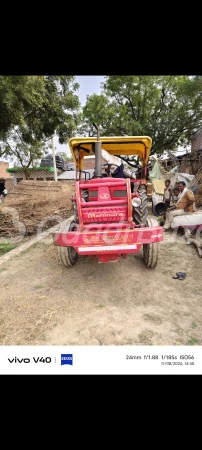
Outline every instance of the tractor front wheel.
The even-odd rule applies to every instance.
[[[133,215],[133,219],[135,223],[135,224],[139,225],[142,224],[146,225],[146,223],[148,212],[148,205],[146,189],[144,185],[141,185],[138,189],[139,196],[141,200],[141,205],[138,207],[134,208]]]
[[[145,263],[147,267],[151,268],[155,268],[157,264],[158,260],[158,242],[154,243],[143,244],[143,258]],[[158,226],[158,222],[154,219],[148,218],[146,222],[146,226],[149,227],[154,226]]]
[[[59,258],[62,264],[67,267],[72,266],[75,264],[78,258],[78,254],[74,248],[69,246],[67,247],[59,246],[58,248],[58,252]],[[71,222],[68,218],[61,223],[60,230],[60,232],[67,232],[76,230],[77,226],[75,222],[71,220]]]

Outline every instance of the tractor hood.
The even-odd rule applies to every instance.
[[[139,156],[142,161],[142,165],[145,166],[147,163],[150,154],[150,150],[152,145],[152,139],[147,136],[125,136],[123,137],[100,137],[102,148],[112,155],[121,156],[131,156],[135,155]],[[95,144],[97,141],[96,135],[95,137],[89,137],[71,138],[68,143],[70,149],[74,160],[76,164],[78,169],[81,169],[83,165],[82,163],[84,157],[94,155],[95,153]]]

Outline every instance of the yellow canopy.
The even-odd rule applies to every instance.
[[[112,155],[123,156],[130,156],[135,155],[139,156],[142,161],[142,165],[145,166],[148,160],[152,143],[152,139],[147,136],[135,136],[113,137],[102,137],[101,135],[100,139],[102,146],[102,148]],[[74,137],[69,140],[68,144],[72,154],[74,160],[78,168],[82,168],[82,159],[86,156],[94,155],[95,142],[97,142],[96,136],[94,137],[79,137],[81,138]]]

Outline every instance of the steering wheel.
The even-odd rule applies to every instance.
[[[102,165],[102,169],[105,168],[106,165],[108,167],[110,165],[110,173],[111,171],[111,166],[116,167],[114,168],[118,168],[121,167],[115,164],[111,164],[106,163]],[[113,173],[111,173],[111,176],[113,176]]]

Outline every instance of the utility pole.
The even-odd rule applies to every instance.
[[[56,166],[55,153],[54,140],[54,136],[56,136],[56,132],[55,130],[54,134],[51,139],[52,141],[52,152],[53,160],[54,172],[54,176],[56,182],[57,180],[57,171]]]

